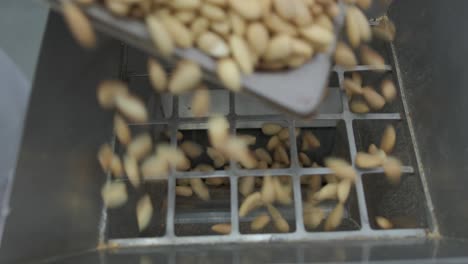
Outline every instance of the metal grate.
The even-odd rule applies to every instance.
[[[156,213],[160,213],[159,217],[165,218],[158,223],[162,232],[155,232],[145,237],[134,230],[116,234],[118,229],[129,229],[125,225],[134,225],[134,221],[127,221],[116,219],[125,215],[134,218],[134,207],[129,207],[118,213],[103,210],[100,240],[125,247],[133,246],[232,243],[283,241],[315,241],[335,239],[347,239],[420,238],[426,236],[426,229],[432,221],[427,221],[426,203],[418,173],[411,138],[407,136],[409,128],[401,113],[404,109],[401,101],[393,103],[401,107],[384,109],[382,113],[355,114],[350,111],[347,98],[341,88],[345,75],[355,72],[369,73],[374,68],[362,65],[347,71],[337,66],[333,70],[333,76],[338,80],[330,82],[333,96],[337,100],[331,102],[332,107],[323,107],[312,121],[304,121],[277,113],[262,113],[250,115],[238,110],[239,100],[244,100],[237,95],[229,93],[227,97],[226,116],[231,124],[231,133],[236,133],[237,129],[252,128],[259,128],[262,123],[275,121],[289,127],[291,168],[259,170],[244,170],[230,160],[230,169],[211,172],[187,172],[173,171],[167,182],[163,186],[159,193],[163,193],[167,190],[167,204],[159,202],[162,206],[156,209]],[[304,175],[324,175],[332,173],[328,168],[304,168],[299,165],[296,138],[293,131],[297,127],[305,127],[313,129],[331,127],[345,135],[345,149],[350,162],[354,165],[354,157],[359,150],[367,147],[368,131],[360,131],[367,128],[374,129],[374,122],[394,122],[400,127],[404,138],[399,144],[403,148],[394,155],[407,155],[402,159],[405,164],[403,171],[404,177],[408,176],[412,179],[408,186],[399,191],[387,190],[392,187],[382,185],[382,168],[367,170],[357,169],[359,176],[355,183],[354,205],[347,203],[347,215],[351,214],[355,211],[357,222],[353,228],[328,232],[318,231],[310,232],[304,228],[302,213],[303,202],[300,177]],[[291,233],[276,233],[244,234],[238,212],[239,205],[238,182],[240,176],[262,176],[266,173],[273,176],[288,175],[292,178],[294,204],[289,213],[295,227]],[[218,177],[227,177],[229,181],[229,211],[205,217],[206,223],[231,222],[232,232],[228,235],[192,235],[184,236],[178,235],[176,226],[184,221],[177,218],[175,189],[176,179],[194,178],[195,177],[203,178]],[[176,131],[181,130],[197,130],[206,129],[207,118],[191,118],[180,104],[186,99],[175,96],[162,96],[169,104],[165,106],[157,105],[163,113],[170,113],[161,115],[154,114],[153,119],[148,124],[134,124],[133,129],[139,126],[170,130],[170,144],[177,146]],[[417,193],[422,200],[416,201],[418,208],[423,207],[418,212],[417,223],[390,230],[377,230],[372,218],[377,214],[395,214],[395,210],[379,210],[379,206],[385,203],[386,196],[379,196],[380,190],[385,190],[389,196],[397,194],[396,200],[391,200],[392,204],[398,203]],[[140,81],[147,79],[147,75],[141,72],[144,66],[139,66],[135,69],[125,69],[125,75],[131,82],[136,79]],[[386,65],[385,73],[392,75],[397,84],[397,79],[391,65]],[[154,108],[157,100],[162,99],[151,96],[149,106]],[[410,203],[409,207],[396,214],[402,214],[413,209]],[[148,184],[157,184],[147,179]],[[391,60],[393,56],[387,56],[387,61]],[[166,212],[162,212],[161,208],[166,208]],[[381,189],[372,190],[376,186]]]

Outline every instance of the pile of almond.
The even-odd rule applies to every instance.
[[[217,71],[219,78],[227,88],[237,92],[241,87],[241,74],[251,74],[256,70],[277,70],[300,67],[318,53],[329,51],[335,40],[335,18],[342,12],[336,0],[106,0],[102,1],[92,0],[74,0],[78,4],[85,5],[97,2],[103,5],[116,16],[128,17],[144,20],[150,35],[159,53],[165,56],[171,56],[176,48],[190,48],[195,47],[218,61]],[[370,41],[372,32],[366,17],[361,10],[369,9],[371,0],[347,0],[345,5],[346,19],[346,36],[351,48],[344,42],[338,43],[335,55],[335,63],[348,67],[356,65],[357,61],[353,48],[358,48],[362,44]],[[83,46],[92,47],[97,42],[91,25],[80,9],[71,1],[64,1],[63,10],[71,31]],[[367,64],[382,67],[384,63],[382,57],[365,45],[360,50],[361,60]],[[391,29],[379,28],[374,35],[391,40],[394,33]]]

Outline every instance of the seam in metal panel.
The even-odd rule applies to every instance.
[[[403,109],[408,126],[410,136],[414,151],[418,169],[427,204],[430,217],[430,224],[434,233],[439,233],[439,227],[437,219],[436,219],[434,210],[435,210],[429,190],[428,183],[422,162],[420,156],[419,149],[414,130],[412,119],[409,113],[403,81],[402,82],[398,58],[396,55],[395,45],[390,42],[391,54],[395,67],[395,76],[396,76],[401,96],[401,100],[403,105]]]

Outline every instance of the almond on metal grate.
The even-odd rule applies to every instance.
[[[246,197],[242,203],[239,209],[239,216],[241,217],[245,217],[248,213],[257,208],[263,205],[264,205],[264,203],[262,199],[262,196],[260,192],[254,192]]]
[[[193,192],[191,187],[189,186],[177,186],[176,185],[175,190],[176,195],[185,197],[189,197],[193,195]]]
[[[202,200],[206,201],[210,200],[210,194],[209,190],[203,181],[199,178],[191,178],[190,180],[190,184],[194,193]]]
[[[402,164],[400,160],[394,157],[388,157],[384,163],[383,166],[384,172],[386,176],[390,183],[394,184],[398,184],[400,181],[402,173]]]
[[[275,226],[278,231],[284,233],[289,232],[290,228],[288,223],[283,217],[279,211],[272,205],[270,204],[266,204],[267,206],[267,208],[272,218],[273,222]]]
[[[341,224],[343,218],[344,212],[344,206],[342,203],[338,203],[328,216],[325,222],[325,223],[324,227],[325,231],[329,231],[334,230]]]
[[[227,234],[231,233],[231,224],[216,224],[211,227],[211,230],[219,234],[227,235]]]
[[[339,158],[335,158],[331,157],[332,158],[326,158],[325,161],[325,165],[335,173],[337,177],[339,177],[343,179],[349,179],[354,181],[356,179],[357,175],[357,174],[355,170],[348,162],[344,160]]]
[[[380,216],[376,216],[375,219],[377,226],[382,229],[389,229],[393,228],[393,224],[387,218]]]
[[[254,218],[255,219],[251,222],[250,227],[252,231],[257,231],[261,230],[266,227],[271,220],[270,216],[264,213],[261,214]]]
[[[194,142],[190,141],[184,141],[180,146],[181,150],[189,157],[193,159],[197,158],[198,157],[202,154],[203,150],[203,148],[198,144]]]
[[[393,151],[396,141],[396,131],[393,125],[388,125],[385,129],[382,136],[380,143],[380,149],[382,149],[385,153],[389,154]]]

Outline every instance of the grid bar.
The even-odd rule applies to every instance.
[[[364,191],[361,174],[360,173],[354,184],[357,196],[359,213],[360,215],[361,227],[364,231],[370,228],[369,224],[369,220],[367,212],[367,208],[365,198]],[[356,168],[355,163],[355,157],[357,152],[355,138],[352,124],[353,120],[351,118],[347,118],[343,121],[345,121],[346,130],[348,139],[350,155],[351,160],[351,164]],[[348,116],[349,111],[349,107],[347,97],[344,93],[344,91],[341,92],[344,117]],[[344,71],[338,72],[340,86],[343,87],[344,77]]]
[[[234,173],[235,167],[236,169],[235,162],[230,158],[230,164],[229,168],[228,173],[230,180],[230,192],[231,222],[231,236],[235,236],[239,235],[239,226],[238,203],[238,177],[235,177]],[[231,91],[229,94],[229,112],[230,132],[235,135],[236,131],[235,107],[235,96]]]
[[[293,188],[294,203],[295,209],[295,214],[296,232],[301,233],[305,232],[303,220],[303,211],[301,189],[301,185],[300,178],[301,174],[299,173],[300,169],[299,163],[297,146],[295,130],[296,124],[294,119],[290,119],[288,123],[290,148],[290,152],[291,162],[292,168],[291,169],[293,173],[292,175],[297,176],[292,178]]]
[[[338,232],[298,232],[282,234],[253,234],[233,235],[215,236],[211,235],[207,236],[192,236],[176,237],[138,238],[110,239],[109,242],[121,247],[159,246],[168,245],[187,245],[202,244],[237,243],[241,242],[246,243],[273,242],[318,241],[341,240],[385,239],[425,238],[427,232],[423,229],[403,229],[381,230],[374,230],[370,229],[368,230],[342,231]]]
[[[175,192],[176,182],[176,177],[172,176],[174,175],[175,168],[171,165],[171,172],[168,178],[167,193],[168,196],[166,226],[166,236],[170,237],[174,236],[175,203],[176,196]],[[171,138],[171,145],[175,147],[177,146],[177,129],[178,107],[178,97],[174,95],[173,100],[173,107],[172,111],[173,119],[170,124]]]

